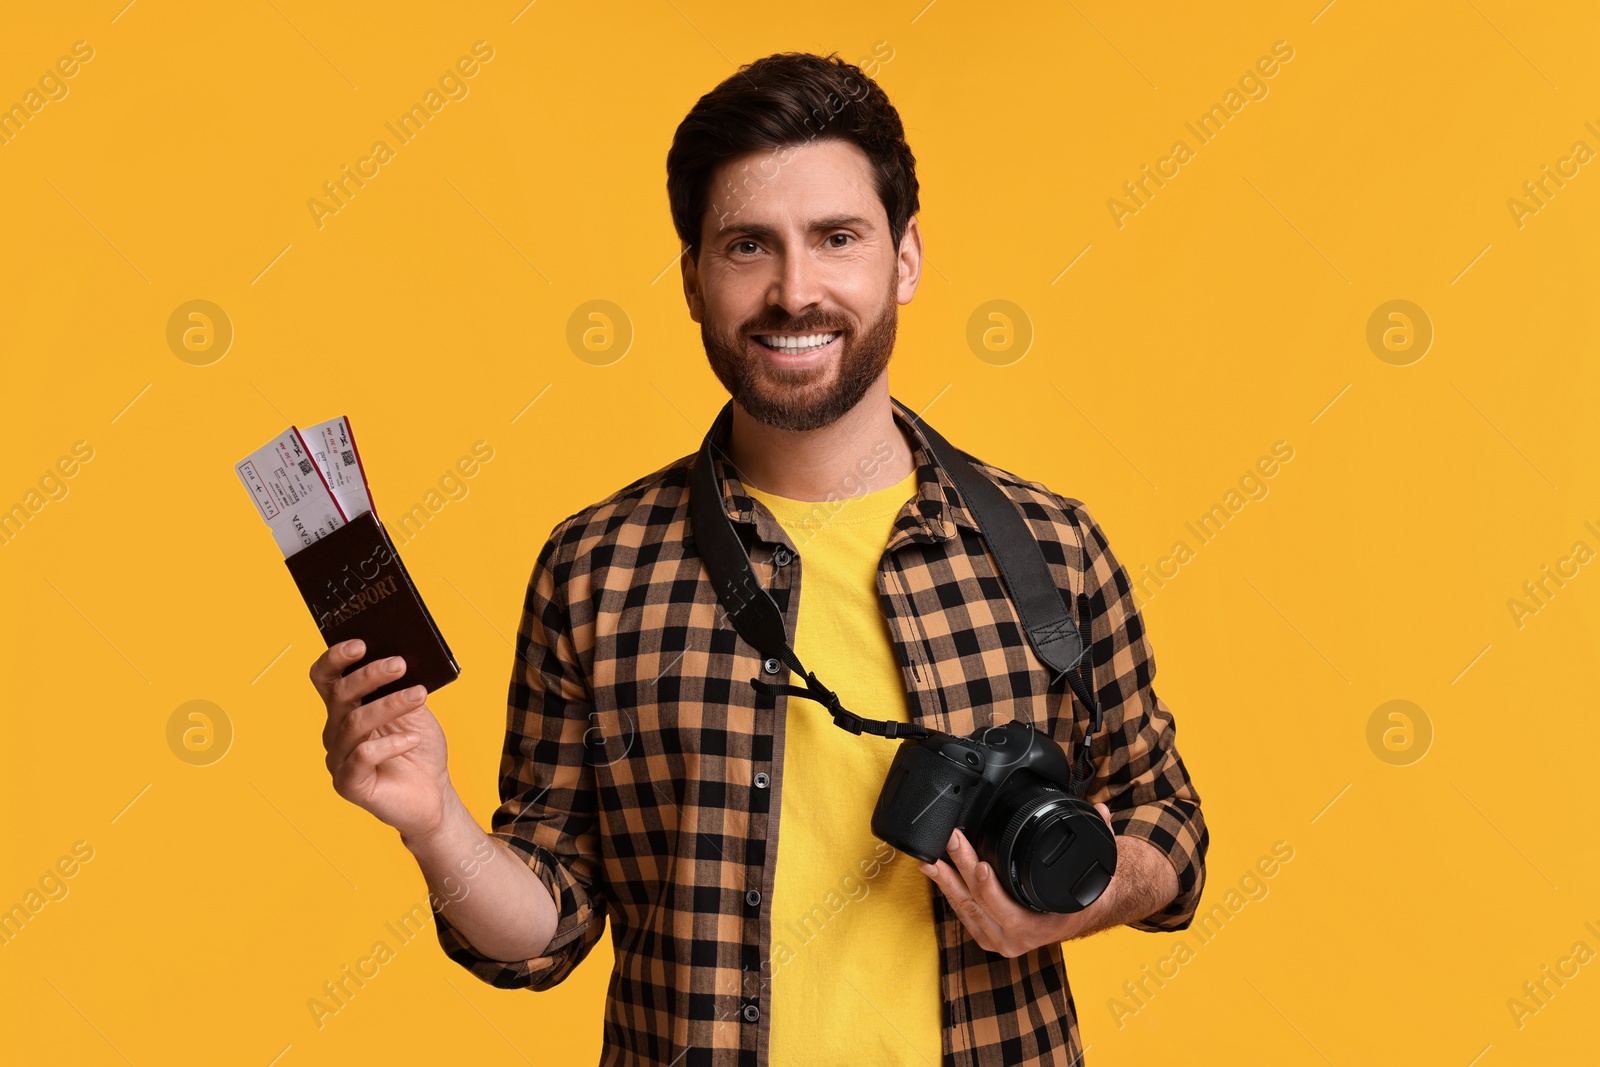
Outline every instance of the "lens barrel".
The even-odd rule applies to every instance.
[[[1071,913],[1086,907],[1103,892],[1115,868],[1115,841],[1094,807],[1037,778],[1025,782],[1012,778],[983,819],[980,836],[990,842],[991,864],[1010,894],[1026,906],[1040,912]]]

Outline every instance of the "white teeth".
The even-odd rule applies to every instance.
[[[837,337],[837,333],[820,333],[815,334],[795,336],[757,335],[757,340],[771,348],[799,352],[821,347],[829,343]]]

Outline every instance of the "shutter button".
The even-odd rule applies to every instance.
[[[773,657],[765,660],[763,664],[763,668],[767,674],[777,674],[780,670],[782,665],[779,659]]]

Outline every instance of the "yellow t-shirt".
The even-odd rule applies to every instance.
[[[770,1062],[776,1067],[831,1067],[848,1064],[937,1066],[942,1056],[942,999],[932,905],[933,883],[918,870],[917,862],[872,835],[869,822],[899,740],[847,733],[814,701],[790,695],[787,706],[772,923]],[[790,500],[746,486],[773,514],[795,543],[802,565],[798,619],[791,641],[801,662],[840,697],[844,707],[868,718],[910,720],[907,694],[878,594],[877,571],[896,515],[918,487],[915,471],[897,485],[854,498],[823,502]]]

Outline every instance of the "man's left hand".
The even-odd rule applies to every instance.
[[[1097,917],[1112,895],[1113,884],[1089,907],[1070,914],[1037,912],[1017,902],[1004,890],[989,863],[980,861],[966,836],[958,829],[954,831],[947,847],[953,866],[942,859],[933,864],[919,863],[919,869],[937,883],[952,907],[980,947],[1012,959],[1047,943],[1069,940],[1098,926]],[[1103,802],[1093,805],[1111,827],[1109,809]]]

